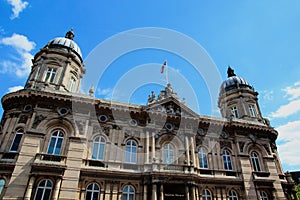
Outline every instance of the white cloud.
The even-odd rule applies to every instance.
[[[2,44],[6,45],[11,46],[16,49],[20,51],[26,51],[28,52],[35,48],[35,43],[31,41],[30,42],[26,36],[14,33],[11,37],[2,38],[0,41],[0,44]]]
[[[14,8],[12,9],[13,13],[11,17],[11,19],[14,19],[18,17],[20,13],[21,12],[28,6],[28,2],[24,1],[23,3],[22,0],[7,0],[7,2]]]
[[[33,41],[29,41],[27,37],[26,36],[14,33],[11,37],[2,38],[0,41],[0,44],[6,45],[12,47],[17,51],[18,57],[17,62],[13,62],[8,60],[2,61],[1,64],[2,68],[0,69],[0,73],[14,73],[19,77],[24,77],[28,75],[30,71],[32,63],[31,60],[33,56],[34,55],[30,54],[30,51],[35,48],[35,44]]]
[[[9,88],[8,87],[8,91],[9,93],[14,92],[25,88],[22,86],[14,86]]]
[[[273,111],[270,115],[270,118],[276,118],[287,117],[300,111],[300,82],[295,82],[292,86],[288,86],[282,90],[285,92],[284,98],[285,97],[289,101],[288,103],[279,107],[279,109],[274,112]]]
[[[300,151],[300,147],[299,149],[300,141],[300,136],[299,132],[300,128],[300,120],[298,121],[289,122],[286,124],[278,127],[277,129],[279,133],[279,135],[278,142],[283,144],[277,146],[280,154],[281,163],[289,165],[291,166],[300,165],[300,155],[299,157]]]
[[[298,98],[299,96],[300,98],[300,82],[295,82],[293,86],[289,86],[282,90],[286,92],[286,96],[290,96],[289,99],[289,100],[293,100]]]
[[[273,112],[270,114],[271,118],[277,118],[286,117],[296,113],[299,111],[300,111],[300,99],[292,101],[285,105],[279,107],[279,109],[277,111]]]

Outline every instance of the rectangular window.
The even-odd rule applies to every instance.
[[[250,116],[252,117],[256,117],[256,113],[255,106],[251,104],[252,105],[249,105]]]
[[[231,107],[231,111],[234,117],[234,118],[238,118],[238,111],[236,106],[232,106],[234,107]]]
[[[72,92],[74,91],[76,81],[74,77],[70,77],[70,79],[68,85],[68,89],[71,93]]]
[[[44,80],[45,82],[54,83],[55,73],[56,75],[56,69],[54,68],[49,67],[47,70],[47,72],[46,72]]]

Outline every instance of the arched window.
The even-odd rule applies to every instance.
[[[236,192],[234,190],[230,190],[229,193],[229,200],[238,200],[238,196]]]
[[[167,144],[165,144],[163,150],[164,148],[164,155],[163,157],[164,163],[169,164],[175,163],[174,162],[174,150],[173,146],[169,143]]]
[[[135,191],[134,187],[130,185],[125,185],[127,186],[124,186],[122,194],[122,200],[134,200],[135,198]]]
[[[63,132],[59,130],[55,130],[52,134],[48,148],[47,154],[59,155],[61,152],[62,145],[64,137],[64,133]]]
[[[202,191],[202,200],[211,200],[212,198],[211,192],[208,190],[206,189]]]
[[[92,183],[88,185],[86,189],[86,193],[85,200],[98,200],[99,198],[100,189],[97,183]]]
[[[4,179],[0,179],[0,198],[1,196],[1,195],[5,186],[5,180]]]
[[[266,192],[262,191],[260,192],[261,200],[268,200],[268,196]]]
[[[52,191],[53,184],[51,180],[47,179],[40,181],[40,183],[39,183],[37,188],[36,189],[35,200],[50,200]]]
[[[260,163],[259,161],[259,157],[257,153],[255,152],[251,152],[251,159],[254,171],[259,172],[261,171]]]
[[[23,130],[21,129],[20,129],[16,131],[13,141],[10,148],[10,152],[14,152],[18,151],[19,147],[23,134]]]
[[[222,156],[223,158],[224,169],[226,170],[230,170],[234,169],[232,167],[231,156],[228,150],[223,150]]]
[[[126,147],[126,155],[125,162],[130,163],[136,163],[137,161],[137,145],[135,141],[133,140],[129,140],[128,142],[127,140]]]
[[[200,168],[204,168],[207,169],[208,167],[207,153],[205,149],[202,147],[201,146],[198,150],[198,156]]]
[[[105,145],[105,141],[104,137],[100,136],[99,136],[94,139],[93,146],[92,159],[99,160],[104,160]]]

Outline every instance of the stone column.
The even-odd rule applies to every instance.
[[[59,197],[59,193],[61,184],[61,180],[59,177],[57,181],[56,179],[55,187],[53,193],[52,200],[57,200]]]
[[[154,132],[151,138],[152,138],[152,164],[154,162],[155,154],[155,134]]]
[[[36,178],[33,176],[31,176],[29,182],[26,192],[24,199],[25,200],[30,200],[32,192],[33,186],[34,183]]]
[[[146,139],[145,137],[146,143],[146,151],[145,160],[145,164],[148,164],[149,162],[149,132],[147,131],[145,135]]]
[[[190,165],[190,161],[189,148],[189,143],[187,135],[185,138],[185,145],[186,155],[187,165]]]
[[[195,150],[194,143],[194,138],[192,137],[190,138],[191,148],[191,153],[193,165],[194,166],[196,167]]]
[[[105,189],[104,188],[100,188],[100,200],[105,200],[103,199],[104,197]],[[105,186],[104,185],[104,187],[105,187]]]
[[[157,186],[158,185],[154,184],[152,186],[152,200],[157,200]]]
[[[199,193],[199,187],[196,186],[195,190],[196,200],[200,200]]]
[[[190,200],[189,187],[186,183],[185,187],[186,199],[186,200]]]
[[[191,196],[191,200],[196,200],[195,190],[195,186],[193,184],[191,187],[191,194],[192,192]]]
[[[144,188],[143,196],[143,200],[147,200],[147,185],[145,183],[143,190]]]
[[[163,184],[161,184],[160,189],[160,200],[164,200],[164,193],[163,188]]]

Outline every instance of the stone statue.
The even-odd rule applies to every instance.
[[[227,71],[228,77],[228,78],[234,76],[236,76],[236,74],[235,74],[233,69],[229,66]]]

